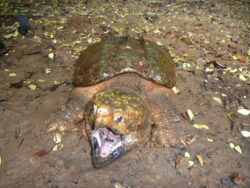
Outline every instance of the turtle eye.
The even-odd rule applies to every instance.
[[[122,122],[123,118],[123,115],[120,113],[115,113],[114,116],[114,120],[117,124],[118,123]]]

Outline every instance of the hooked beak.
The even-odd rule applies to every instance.
[[[100,168],[107,165],[113,161],[117,159],[132,147],[137,140],[138,139],[130,134],[128,134],[124,135],[115,133],[111,130],[107,128],[100,128],[91,132],[91,138],[90,143],[91,141],[92,153],[91,151],[92,157],[92,162],[94,167],[96,168]]]

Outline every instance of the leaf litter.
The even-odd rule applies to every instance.
[[[71,29],[73,35],[80,35],[75,41],[60,41],[58,37],[59,31],[63,33],[65,27],[57,24],[67,24],[67,18],[63,19],[57,6],[46,5],[47,9],[51,11],[48,17],[43,16],[33,22],[40,24],[50,29],[43,32],[43,36],[35,36],[32,40],[42,41],[45,37],[53,42],[57,48],[67,48],[77,53],[81,51],[82,48],[75,45],[83,45],[76,41],[84,41],[81,43],[86,43],[81,47],[86,48],[87,43],[92,44],[99,41],[100,36],[104,33],[99,33],[95,31],[87,29],[80,34],[77,29]],[[173,19],[178,19],[179,13],[181,11],[175,12],[181,8],[179,7],[176,8],[174,4],[168,4],[176,11],[171,13],[171,15],[165,20],[171,23],[171,29],[163,28],[158,22],[164,14],[159,12],[156,17],[158,19],[151,18],[153,14],[147,14],[148,19],[135,24],[137,26],[131,26],[130,31],[139,34],[145,31],[145,35],[150,37],[155,36],[158,38],[163,38],[168,37],[166,33],[173,31],[180,34],[178,39],[183,40],[183,41],[189,39],[191,44],[200,45],[200,41],[204,41],[205,47],[213,42],[206,33],[202,34],[195,33],[198,31],[202,31],[202,27],[207,25],[206,23],[202,23],[202,17],[200,22],[195,24],[197,31],[188,31],[188,29],[180,26],[175,26]],[[145,13],[140,11],[134,12],[130,9],[118,7],[111,3],[106,6],[100,5],[94,8],[90,8],[88,4],[81,5],[77,3],[78,8],[65,6],[65,11],[68,12],[69,17],[75,16],[76,14],[91,18],[93,27],[98,24],[95,20],[97,18],[102,20],[103,25],[108,26],[109,24],[112,29],[120,35],[125,33],[125,27],[121,27],[117,22],[122,23],[126,21],[126,17],[131,15],[134,16],[145,17]],[[206,67],[198,66],[189,59],[190,52],[186,52],[180,55],[175,55],[175,60],[183,71],[204,70],[204,72],[214,75],[216,75],[217,67],[213,66]],[[221,68],[222,75],[230,73],[231,78],[236,78],[244,84],[248,84],[249,77],[247,71],[241,71],[241,67],[229,63],[225,68]],[[241,66],[247,66],[249,62],[250,49],[246,50],[240,51],[227,51],[223,57],[230,59],[230,61],[241,64]],[[217,42],[221,42],[223,46],[233,38],[232,34],[222,28],[216,27],[224,24],[218,24],[219,19],[214,15],[208,16],[213,26],[213,30],[217,32],[221,32],[223,36],[213,39]],[[238,116],[230,112],[234,111],[230,109],[224,113],[232,122]],[[60,144],[60,136],[56,135],[53,139],[56,144],[54,150],[64,147]],[[206,57],[214,53],[211,49],[204,49],[203,52],[206,55],[201,57],[205,59],[205,63],[209,62]],[[244,181],[240,173],[235,175],[231,178],[235,183]],[[237,110],[238,113],[245,116],[249,116],[249,110],[245,107]],[[208,130],[209,126],[202,124],[194,124],[194,128]],[[46,76],[50,76],[52,71],[57,71],[57,68],[51,67],[45,70]],[[15,36],[15,30],[9,33],[9,40],[17,39],[21,36]],[[189,120],[194,120],[194,115],[191,109],[187,109],[187,113]],[[232,143],[232,149],[233,149],[240,153],[242,153],[240,146]],[[223,104],[225,95],[214,99],[217,103]],[[33,11],[33,14],[40,14],[39,11],[32,8],[27,9],[23,8],[22,11]],[[201,166],[203,165],[203,157],[197,154],[196,158]],[[190,12],[183,19],[189,20],[192,24],[191,20],[194,15]],[[37,82],[45,82],[47,78],[45,77],[37,77],[40,78]],[[190,49],[200,49],[200,46],[190,45]],[[188,162],[188,167],[194,166],[194,161],[190,160]],[[175,87],[173,90],[176,94],[183,94]],[[232,27],[236,27],[237,23],[224,23],[225,25],[229,24]],[[36,85],[29,84],[29,88],[34,90],[36,89]],[[245,137],[249,136],[249,132],[240,132]],[[173,53],[178,51],[178,47],[171,44],[174,48]],[[207,137],[207,142],[213,142],[214,140]],[[112,19],[108,12],[115,13]],[[190,156],[189,152],[185,152],[184,157]],[[12,9],[9,6],[4,12]],[[151,7],[147,7],[148,11],[146,12],[150,12]],[[48,58],[54,59],[54,52],[52,56]],[[212,81],[207,79],[207,85]],[[181,156],[179,161],[185,160]],[[195,78],[197,73],[198,72],[193,72]],[[151,1],[150,0],[149,5],[155,2]],[[236,42],[241,44],[242,44],[241,40]],[[182,89],[181,84],[177,87]],[[163,43],[168,41],[162,39]],[[154,21],[155,23],[150,23],[150,21]],[[212,113],[212,110],[206,113]],[[189,145],[194,144],[191,141]],[[208,33],[213,37],[212,33]],[[32,81],[28,83],[33,83],[33,79]],[[181,91],[185,94],[184,90]]]

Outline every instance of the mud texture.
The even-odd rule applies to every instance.
[[[249,138],[244,137],[240,131],[250,131],[250,116],[238,113],[239,109],[250,109],[249,64],[249,1],[192,0],[188,1],[174,0],[158,1],[140,0],[114,1],[95,0],[89,1],[36,1],[32,3],[28,1],[4,1],[0,5],[0,9],[2,13],[0,35],[5,48],[0,50],[0,165],[0,187],[68,187],[140,187],[144,188],[159,187],[179,188],[184,187],[200,188],[231,187],[250,188],[250,166],[249,159],[250,151]],[[180,91],[171,99],[178,110],[181,121],[186,122],[187,126],[178,128],[175,124],[167,128],[182,134],[180,144],[171,147],[158,144],[158,140],[168,139],[168,133],[163,129],[158,135],[104,168],[94,169],[91,163],[90,146],[87,140],[82,134],[81,123],[74,132],[56,133],[47,133],[47,120],[55,116],[66,102],[70,93],[73,89],[72,80],[75,62],[81,51],[108,33],[138,37],[142,35],[147,39],[168,48],[177,68],[176,88]],[[26,36],[17,35],[18,26],[10,15],[21,13],[29,19],[29,30]],[[206,124],[210,129],[196,129],[193,124]],[[186,113],[189,108],[195,116],[192,122]],[[219,104],[213,99],[221,99]],[[242,152],[234,150],[240,148]]]

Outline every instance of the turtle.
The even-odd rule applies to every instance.
[[[68,101],[65,106],[55,118],[49,122],[48,131],[65,131],[74,129],[76,125],[82,122],[83,135],[87,137],[91,146],[91,153],[92,163],[95,168],[99,168],[109,164],[145,141],[151,136],[155,136],[154,140],[160,140],[161,133],[156,133],[157,127],[168,127],[174,122],[179,122],[179,117],[169,98],[172,92],[171,88],[175,86],[176,80],[176,71],[175,64],[168,51],[154,42],[141,38],[137,39],[129,36],[124,36],[120,37],[112,36],[103,37],[101,41],[91,45],[84,50],[76,61],[75,70],[73,77],[73,83],[75,87],[71,93]],[[164,140],[170,145],[174,142],[171,138],[170,134],[165,134]]]

